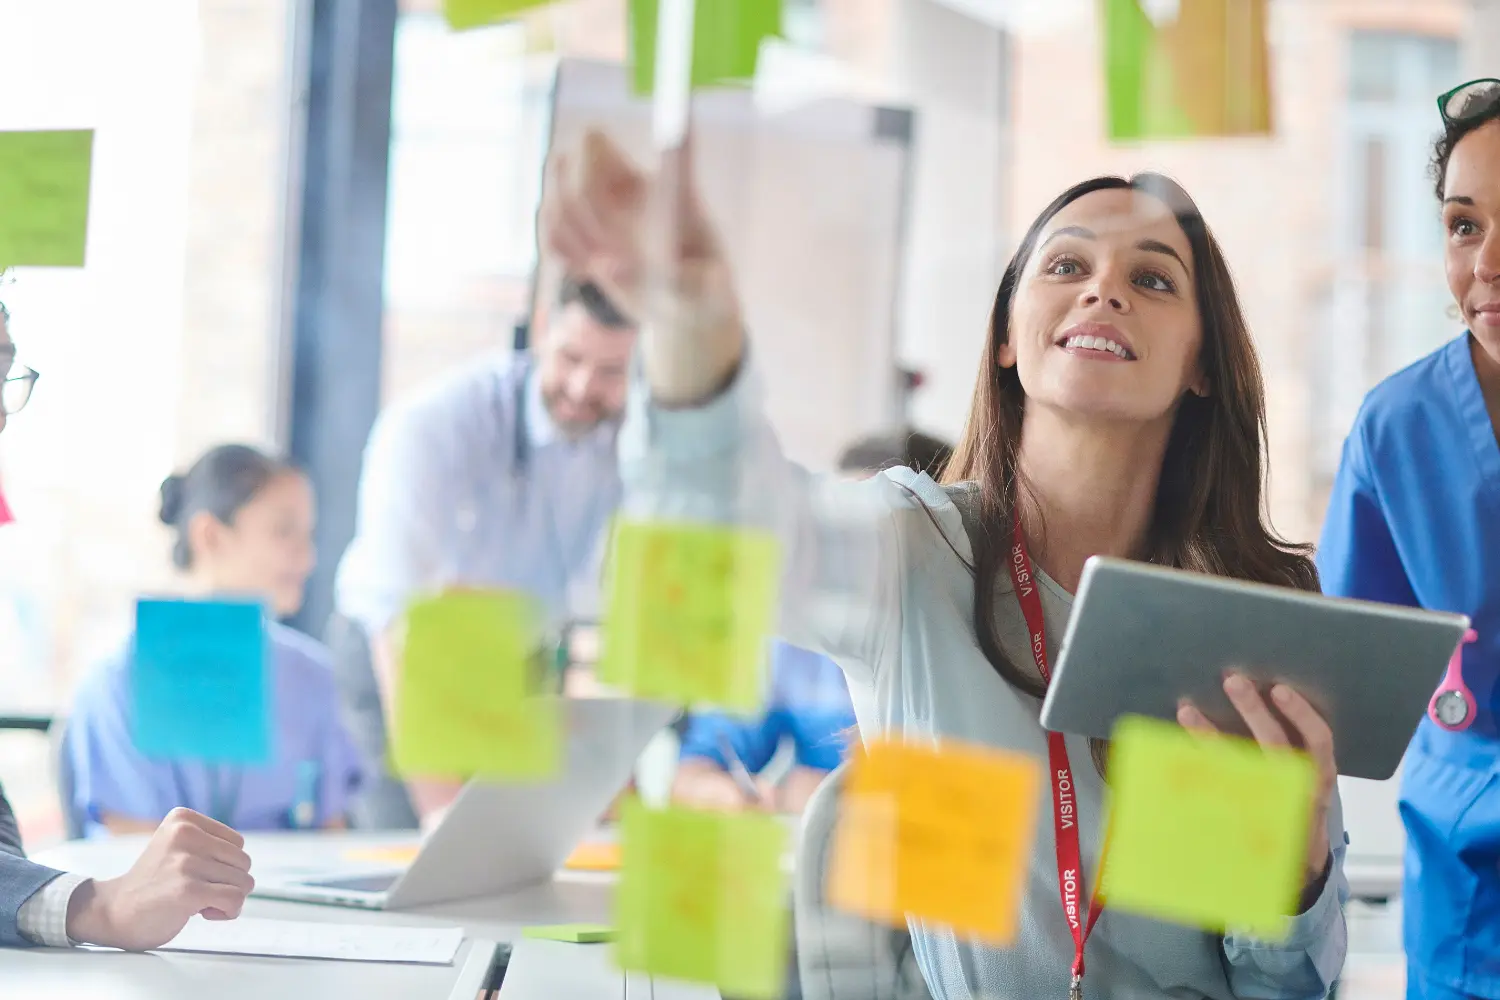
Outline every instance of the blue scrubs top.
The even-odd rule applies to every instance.
[[[1317,557],[1325,593],[1463,613],[1471,617],[1479,638],[1463,652],[1463,677],[1479,705],[1475,723],[1464,733],[1447,733],[1425,716],[1406,754],[1399,805],[1408,838],[1403,893],[1409,998],[1500,997],[1500,451],[1474,367],[1467,334],[1383,382],[1367,397],[1345,446]]]

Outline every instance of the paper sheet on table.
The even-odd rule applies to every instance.
[[[398,927],[274,920],[242,917],[233,921],[210,921],[195,916],[178,936],[160,950],[170,951],[407,964],[450,965],[465,937],[461,928]]]

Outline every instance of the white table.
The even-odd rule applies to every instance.
[[[0,995],[7,1000],[252,1000],[332,996],[371,1000],[473,1000],[490,980],[498,943],[517,943],[501,994],[502,1000],[625,998],[654,995],[661,1000],[718,1000],[716,989],[624,975],[610,964],[606,945],[558,945],[521,939],[522,927],[540,924],[609,921],[612,878],[563,872],[556,880],[492,898],[462,901],[391,913],[251,898],[244,912],[249,916],[307,921],[381,924],[385,926],[462,926],[467,937],[452,966],[420,966],[171,953],[129,954],[115,952],[0,949]],[[412,843],[412,838],[351,834],[254,834],[246,839],[254,873],[327,869],[352,849],[377,849]],[[115,876],[130,867],[146,838],[124,837],[110,840],[71,842],[35,856],[41,864],[98,877]]]

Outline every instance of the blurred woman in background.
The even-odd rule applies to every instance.
[[[149,830],[175,806],[188,806],[244,831],[344,826],[348,800],[363,779],[365,768],[342,723],[328,653],[320,643],[273,620],[267,623],[273,691],[274,760],[268,766],[233,768],[146,759],[135,747],[131,734],[131,641],[89,674],[78,689],[66,741],[66,754],[73,771],[75,811],[89,833]],[[212,448],[183,475],[173,475],[162,484],[160,518],[174,531],[173,563],[188,575],[195,596],[260,599],[270,619],[291,616],[302,606],[305,584],[314,566],[312,485],[300,471],[249,446],[232,444]]]
[[[1345,445],[1317,557],[1328,593],[1468,614],[1478,638],[1462,650],[1462,692],[1454,688],[1435,702],[1408,749],[1403,766],[1399,806],[1408,841],[1402,899],[1409,999],[1500,998],[1500,444],[1500,85],[1500,80],[1477,80],[1439,97],[1443,129],[1434,149],[1433,166],[1444,231],[1447,283],[1468,329],[1449,344],[1391,377],[1368,395]]]

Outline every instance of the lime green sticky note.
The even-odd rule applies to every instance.
[[[1263,135],[1271,131],[1270,60],[1266,29],[1267,13],[1265,0],[1176,0],[1176,4],[1156,5],[1147,0],[1100,0],[1109,136],[1113,140],[1168,139],[1210,136]],[[1168,14],[1152,14],[1163,5]]]
[[[1267,748],[1237,737],[1200,736],[1166,722],[1128,716],[1116,726],[1108,765],[1112,805],[1103,883],[1107,906],[1221,933],[1239,928],[1271,941],[1285,936],[1287,916],[1294,914],[1304,880],[1317,769],[1309,756],[1296,750]]]
[[[621,521],[614,525],[599,679],[640,696],[690,703],[705,702],[748,713],[760,704],[766,639],[773,627],[780,567],[779,546],[773,534],[759,530],[686,523]]]
[[[444,0],[444,14],[451,28],[455,30],[464,30],[487,25],[509,18],[533,8],[545,5],[552,0]]]
[[[541,779],[556,773],[561,760],[560,706],[555,698],[534,696],[539,686],[540,619],[530,599],[513,592],[466,590],[414,601],[405,616],[391,748],[392,764],[399,775],[464,778],[478,774],[502,778]]]
[[[94,132],[90,130],[0,132],[0,268],[15,266],[80,267],[84,265]]]
[[[678,808],[649,809],[633,798],[625,802],[621,831],[623,864],[615,898],[616,962],[624,970],[716,985],[725,996],[772,999],[782,995],[788,952],[788,891],[781,865],[787,829],[777,817],[752,813],[731,814]]]
[[[693,18],[693,43],[690,81],[693,88],[747,82],[754,77],[761,42],[768,37],[782,37],[782,0],[696,0]],[[644,96],[653,93],[657,53],[657,32],[660,0],[629,0],[628,15],[629,50],[632,84],[635,94]]]
[[[570,943],[599,943],[614,940],[614,929],[606,925],[592,924],[564,924],[528,927],[523,930],[523,935],[528,938],[560,941]]]

